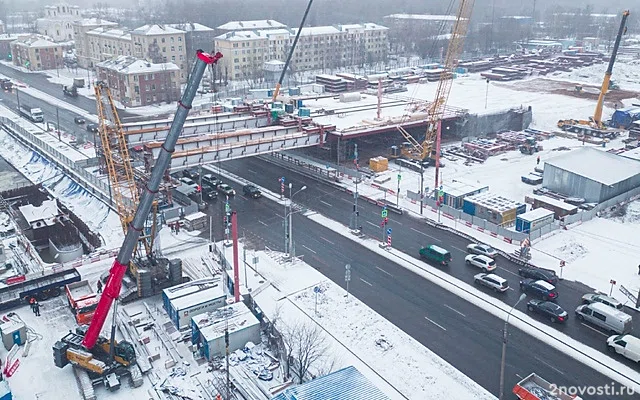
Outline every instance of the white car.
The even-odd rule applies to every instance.
[[[479,244],[472,243],[467,246],[467,251],[470,253],[479,255],[483,255],[491,258],[495,258],[498,254],[496,250],[489,246],[484,244]]]
[[[192,179],[185,177],[183,177],[179,179],[180,183],[184,185],[192,188],[197,191],[199,191],[199,187],[197,183],[195,183]]]
[[[619,310],[623,310],[623,304],[615,298],[601,294],[593,293],[589,293],[591,294],[586,294],[582,296],[583,304],[589,304],[597,302],[601,303]]]
[[[488,272],[492,271],[496,269],[496,262],[492,258],[482,255],[469,255],[465,257],[465,261],[467,265],[472,265],[477,267],[483,270],[483,272]]]
[[[496,292],[504,292],[508,290],[509,286],[507,280],[494,274],[480,273],[474,276],[474,283],[482,285],[490,288]]]

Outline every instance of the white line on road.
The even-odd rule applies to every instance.
[[[459,311],[451,307],[446,304],[443,305],[447,308],[448,308],[458,314],[462,316],[462,317],[466,317],[466,315]]]
[[[257,174],[257,172],[253,170],[249,169],[247,169],[247,171],[253,174]]]
[[[502,267],[498,267],[499,269],[504,271],[510,274],[517,276],[519,276],[518,274],[511,271]]]
[[[324,201],[321,200],[319,201],[329,207],[332,207],[332,204],[328,203]]]
[[[552,365],[537,357],[534,357],[536,360],[542,363],[548,367],[561,374],[561,375],[565,375],[563,372],[556,368]]]
[[[394,276],[393,275],[381,268],[377,266],[376,267],[377,269],[386,274],[390,276]]]
[[[269,225],[264,222],[260,220],[258,220],[259,223],[265,226],[267,226]]]
[[[455,246],[450,246],[457,250],[461,252],[466,253],[466,251],[459,248]]]
[[[427,320],[438,327],[445,331],[448,329],[445,328],[441,325],[432,320],[427,317],[424,318]]]
[[[402,226],[403,224],[397,221],[393,221],[390,223],[395,224]]]
[[[608,337],[608,335],[607,334],[600,331],[582,322],[581,321],[581,325],[582,325],[594,331],[595,332],[600,334],[606,337]]]
[[[278,213],[273,213],[280,218],[285,218],[283,216]]]
[[[316,251],[315,251],[308,247],[304,245],[301,246],[315,254],[317,254]]]
[[[377,228],[380,226],[370,221],[365,221],[369,224],[372,225]]]
[[[335,243],[323,237],[320,237],[321,239],[331,244],[331,245],[335,245]]]
[[[359,278],[361,281],[372,287],[373,285],[365,280],[361,278]]]
[[[437,238],[420,231],[412,227],[413,228],[409,228],[412,230],[423,235],[431,238],[439,242],[441,242],[441,240]]]
[[[507,289],[510,290],[514,291],[516,290],[510,287]]]

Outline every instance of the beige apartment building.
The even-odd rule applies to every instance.
[[[92,60],[90,56],[88,32],[98,28],[109,28],[114,29],[117,25],[117,23],[97,18],[88,18],[86,19],[81,19],[73,21],[72,25],[75,42],[76,55],[77,57],[79,66],[86,68],[93,67],[94,63],[100,60]]]
[[[40,35],[32,34],[34,35],[22,36],[10,44],[13,64],[19,66],[26,68],[31,71],[49,70],[58,68],[62,66],[63,55],[66,49],[61,44],[53,42]]]
[[[309,70],[341,67],[374,62],[386,59],[388,50],[388,28],[372,23],[346,25],[303,28],[291,65],[294,70]],[[215,49],[225,55],[221,62],[223,75],[231,80],[250,79],[260,75],[265,62],[275,60],[284,61],[293,42],[297,29],[274,28],[268,29],[238,31],[232,30],[215,38]],[[222,25],[228,29],[238,27],[241,21]],[[245,26],[256,21],[247,21],[241,25]]]

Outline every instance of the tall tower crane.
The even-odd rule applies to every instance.
[[[441,125],[453,81],[453,72],[458,64],[458,59],[462,52],[465,38],[468,28],[473,7],[475,0],[460,0],[459,7],[449,43],[443,68],[438,84],[434,100],[427,110],[427,120],[428,124],[424,140],[422,144],[400,125],[398,129],[410,145],[402,148],[403,155],[414,160],[424,161],[429,157],[433,159],[436,167],[435,176],[435,190],[438,189],[440,161]]]

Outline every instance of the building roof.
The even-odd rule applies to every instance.
[[[37,221],[42,221],[44,220],[47,225],[51,225],[56,224],[54,220],[60,213],[58,209],[56,200],[45,200],[39,207],[29,204],[19,207],[20,212],[28,223],[31,224]]]
[[[176,34],[183,33],[184,31],[172,27],[168,25],[161,25],[156,24],[152,25],[145,25],[135,29],[130,33],[140,35],[147,35],[151,36],[171,34]]]
[[[291,31],[287,28],[279,28],[277,29],[270,29],[264,30],[266,29],[258,30],[256,31],[258,35],[264,37],[268,37],[272,35],[292,35]]]
[[[511,210],[523,205],[521,202],[512,200],[496,194],[487,191],[474,195],[465,197],[465,201],[468,201],[494,211],[499,212],[503,212]]]
[[[125,40],[131,40],[131,36],[129,32],[119,28],[117,29],[112,29],[105,27],[98,27],[87,32],[88,35],[97,36],[107,37],[112,38],[117,38]]]
[[[180,71],[179,67],[175,64],[171,62],[165,63],[153,63],[130,56],[119,56],[118,58],[101,62],[96,65],[98,67],[109,70],[115,71],[119,73],[128,75],[135,74],[140,74],[161,72],[168,71]]]
[[[117,26],[118,24],[114,22],[105,20],[100,18],[86,18],[78,20],[77,20],[73,22],[74,25],[85,26]]]
[[[198,23],[183,23],[179,24],[170,24],[166,25],[176,29],[187,32],[212,32],[215,30],[214,29]]]
[[[528,222],[532,222],[549,216],[553,216],[554,212],[541,207],[519,215],[518,214],[517,218]]]
[[[333,26],[317,26],[315,27],[303,27],[302,29],[301,36],[329,35],[338,33],[342,32],[337,28]],[[297,28],[291,30],[294,35],[295,35],[299,29]]]
[[[225,297],[224,290],[221,285],[218,285],[211,287],[180,297],[169,300],[173,308],[178,311],[213,300]]]
[[[244,303],[239,302],[230,305],[219,308],[219,309],[192,317],[194,323],[205,340],[208,342],[225,335],[224,334],[227,327],[230,334],[237,331],[260,324],[259,320],[255,316]]]
[[[18,45],[33,48],[41,48],[58,47],[58,44],[41,35],[31,35],[27,36],[16,38],[15,44]]]
[[[200,279],[191,281],[175,286],[169,288],[163,289],[163,294],[166,298],[170,300],[185,296],[199,291],[207,288],[216,286],[220,284],[220,280],[213,278],[204,278]]]
[[[0,34],[0,42],[13,41],[17,40],[18,39],[24,35],[6,34]]]
[[[568,212],[574,212],[578,207],[574,205],[565,202],[548,196],[542,195],[529,194],[525,197],[531,199],[540,201],[542,203],[546,204],[550,206],[564,210]]]
[[[261,36],[255,31],[233,31],[218,36],[214,39],[220,40],[231,41],[238,41],[259,40],[264,40],[268,38]]]
[[[447,195],[456,197],[465,196],[480,190],[488,190],[488,185],[473,184],[458,180],[443,183],[443,190]]]
[[[297,386],[288,388],[271,400],[325,400],[332,399],[365,400],[390,400],[387,396],[353,366],[350,366]]]
[[[453,22],[457,19],[455,15],[443,15],[421,14],[392,14],[384,17],[386,19],[399,19],[420,20],[443,21],[449,21]]]
[[[274,20],[254,20],[250,21],[233,21],[229,22],[217,27],[217,29],[224,30],[242,30],[261,29],[282,28],[286,28],[286,25]]]
[[[632,159],[590,147],[581,147],[581,148],[568,152],[553,158],[545,162],[545,170],[548,166],[552,166],[600,183],[606,185],[613,185],[619,182],[634,176],[640,174],[640,163]]]

